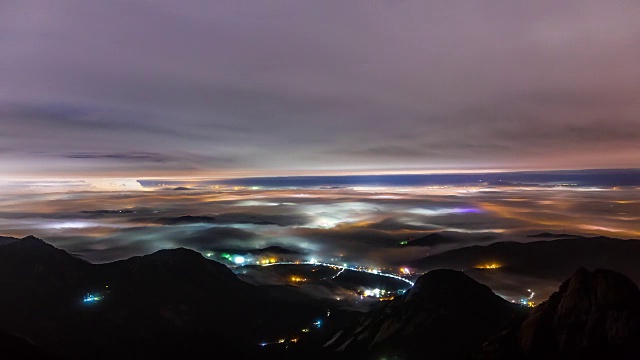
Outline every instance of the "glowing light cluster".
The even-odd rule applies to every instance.
[[[497,263],[489,263],[487,264],[481,264],[476,266],[475,268],[480,269],[497,269],[503,266]]]
[[[381,294],[385,294],[386,291],[385,290],[381,290],[376,288],[377,289],[370,290],[368,289],[363,292],[364,296],[371,297],[377,297],[379,298]]]
[[[313,259],[311,261],[303,262],[285,262],[287,261],[264,264],[262,266],[277,265],[304,264],[310,264],[324,266],[333,268],[344,269],[355,271],[370,273],[383,276],[394,278],[406,282],[412,286],[415,284],[410,280],[394,274],[387,273],[381,272],[377,270],[372,270],[347,266],[347,264],[343,264],[344,266],[339,265],[335,264],[323,263]]]
[[[83,299],[83,302],[88,303],[98,302],[99,301],[103,299],[104,298],[100,295],[87,294]]]

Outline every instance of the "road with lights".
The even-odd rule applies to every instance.
[[[265,264],[259,264],[262,266],[285,265],[315,265],[341,269],[341,272],[335,275],[338,276],[343,270],[349,270],[369,273],[372,274],[389,277],[403,281],[413,286],[415,283],[408,279],[394,274],[381,272],[377,270],[373,270],[364,268],[359,268],[340,265],[327,263],[317,262],[312,260],[313,261],[295,262],[276,262]]]

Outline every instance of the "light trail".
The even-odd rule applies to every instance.
[[[414,287],[414,282],[400,276],[393,274],[380,272],[375,270],[361,269],[333,264],[317,262],[306,261],[304,262],[277,262],[266,264],[261,264],[260,266],[286,265],[318,265],[322,266],[342,269],[343,270],[336,275],[335,274],[334,278],[339,275],[342,271],[347,270],[357,271],[362,272],[389,277],[403,281]]]
[[[332,277],[332,279],[334,279],[338,277],[339,275],[345,271],[344,267],[343,269],[340,270],[337,274]]]

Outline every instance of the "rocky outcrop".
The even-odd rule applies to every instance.
[[[558,292],[554,293],[547,301],[539,305],[523,323],[520,332],[520,343],[526,355],[535,358],[584,358],[593,356],[610,359],[615,358],[637,358],[640,353],[640,294],[637,285],[623,275],[609,270],[597,270],[590,272],[582,268],[562,284]]]
[[[420,277],[413,288],[406,294],[365,315],[357,324],[339,333],[324,346],[337,351],[357,354],[368,353],[382,356],[390,354],[399,355],[409,358],[416,358],[424,355],[431,359],[440,359],[463,358],[479,352],[483,343],[494,333],[506,327],[520,315],[523,308],[505,301],[491,291],[488,287],[477,282],[461,272],[452,270],[434,270]]]

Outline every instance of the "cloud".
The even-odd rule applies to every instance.
[[[223,248],[231,244],[243,243],[245,241],[255,238],[257,235],[248,231],[230,227],[214,227],[199,231],[184,238],[177,241],[178,245],[190,248],[199,251],[203,251]]]
[[[73,153],[64,155],[62,156],[71,159],[80,159],[103,160],[129,161],[138,162],[163,162],[168,161],[168,158],[159,154],[141,153],[126,153],[128,154],[120,153]]]
[[[76,176],[89,173],[109,178],[162,176],[263,175],[290,173],[412,171],[466,169],[610,168],[636,166],[636,147],[640,126],[636,120],[640,54],[636,5],[632,2],[601,3],[597,1],[506,5],[496,0],[478,4],[443,1],[375,3],[355,1],[348,4],[298,2],[223,1],[177,5],[171,2],[70,1],[51,3],[26,0],[3,4],[0,75],[0,135],[3,151],[0,168],[20,176]]]
[[[232,212],[228,213],[223,213],[212,216],[194,216],[188,215],[177,217],[161,218],[150,221],[161,224],[168,225],[199,224],[199,223],[220,224],[243,224],[266,225],[286,226],[303,225],[309,223],[309,218],[303,214],[289,214],[283,215],[277,214],[241,213]]]

